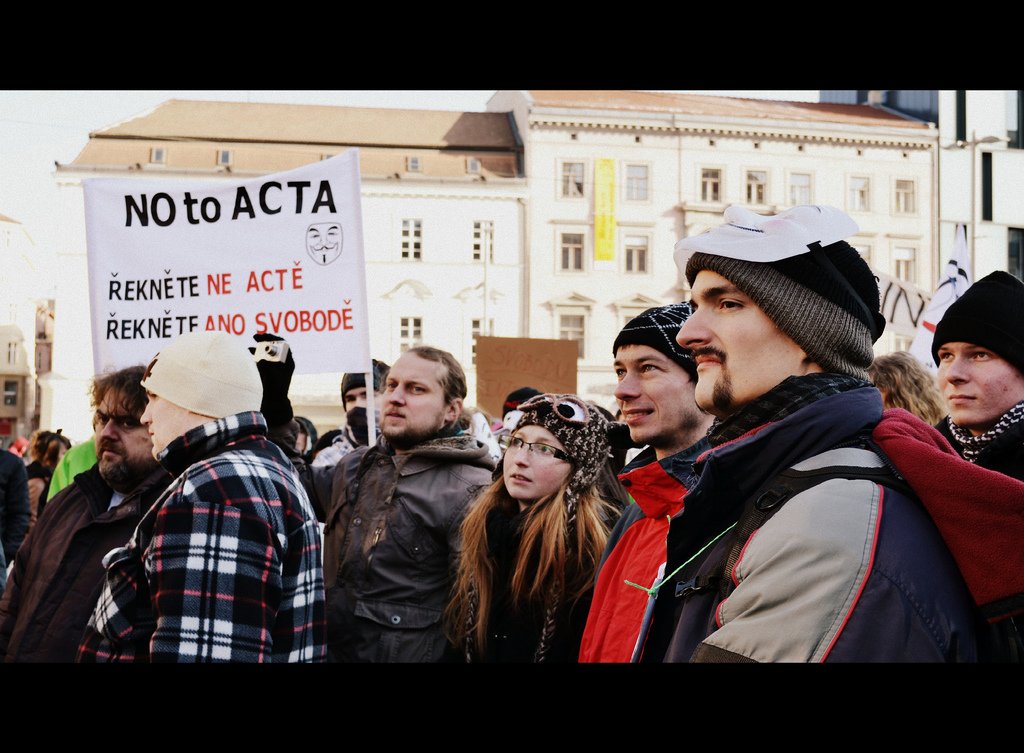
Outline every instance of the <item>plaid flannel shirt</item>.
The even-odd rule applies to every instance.
[[[313,510],[290,462],[265,436],[266,424],[260,413],[244,413],[209,422],[174,440],[160,455],[160,461],[176,479],[143,519],[127,545],[113,550],[104,557],[106,581],[79,650],[78,661],[267,662],[312,662],[325,660],[326,623],[319,533]]]

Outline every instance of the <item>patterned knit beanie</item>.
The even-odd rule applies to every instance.
[[[180,407],[199,415],[214,418],[222,418],[239,413],[260,411],[263,395],[263,386],[259,372],[253,357],[240,339],[222,331],[194,331],[185,334],[159,352],[149,364],[141,382],[146,390]]]
[[[938,349],[947,342],[964,342],[990,349],[1024,374],[1024,294],[1024,283],[1006,272],[996,271],[976,282],[958,299],[951,304],[936,327],[932,344],[932,353],[935,363],[939,363]]]
[[[613,356],[616,356],[619,348],[628,345],[646,345],[662,353],[686,370],[692,381],[696,382],[697,376],[696,365],[690,351],[679,346],[675,338],[679,330],[693,311],[689,301],[676,304],[649,309],[631,320],[620,332],[613,344]]]
[[[884,329],[877,280],[859,253],[843,240],[859,230],[854,220],[840,210],[825,206],[799,206],[775,216],[762,216],[733,205],[725,211],[726,224],[677,242],[675,259],[691,286],[700,270],[714,271],[732,282],[747,296],[824,371],[849,375],[865,380],[874,355],[872,346]]]
[[[551,432],[563,445],[567,454],[572,458],[573,473],[569,480],[566,491],[567,505],[574,506],[581,493],[595,482],[610,453],[607,434],[608,421],[596,406],[585,402],[576,395],[546,393],[534,397],[520,404],[518,409],[524,413],[516,425],[515,431],[530,425],[537,425]],[[503,462],[499,464],[494,473],[495,480],[502,477]]]

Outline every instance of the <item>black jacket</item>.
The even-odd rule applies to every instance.
[[[26,469],[22,460],[9,451],[0,450],[0,540],[2,544],[4,558],[3,563],[4,567],[12,561],[29,528],[30,512]],[[0,582],[0,595],[4,591]]]

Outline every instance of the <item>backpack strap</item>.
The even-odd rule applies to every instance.
[[[727,598],[734,588],[731,573],[751,535],[781,509],[784,504],[797,495],[831,479],[868,480],[896,491],[912,499],[918,499],[915,493],[880,449],[868,438],[860,438],[855,442],[839,445],[831,450],[849,447],[870,450],[884,462],[880,467],[835,465],[809,470],[786,469],[764,483],[753,496],[753,502],[747,505],[732,532],[724,556],[705,573],[688,582],[677,585],[676,596],[684,598],[699,593],[717,590],[723,599]]]

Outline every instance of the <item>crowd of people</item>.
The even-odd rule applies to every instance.
[[[1024,656],[1020,630],[1024,599],[1024,283],[1001,271],[982,278],[949,307],[933,334],[935,373],[904,352],[874,357],[883,326],[877,280],[847,239],[858,231],[851,217],[831,207],[803,206],[769,217],[730,206],[723,225],[677,243],[674,260],[692,289],[689,301],[650,309],[626,324],[614,340],[609,366],[617,376],[616,415],[576,395],[549,394],[529,384],[507,396],[501,417],[468,406],[464,369],[450,353],[424,345],[341,381],[345,425],[323,434],[293,410],[288,394],[298,352],[266,359],[228,333],[201,330],[183,335],[143,365],[97,376],[93,381],[94,439],[72,448],[60,432],[39,432],[24,458],[0,452],[0,589],[0,657],[6,662],[1017,662]],[[281,339],[261,334],[256,347]]]

